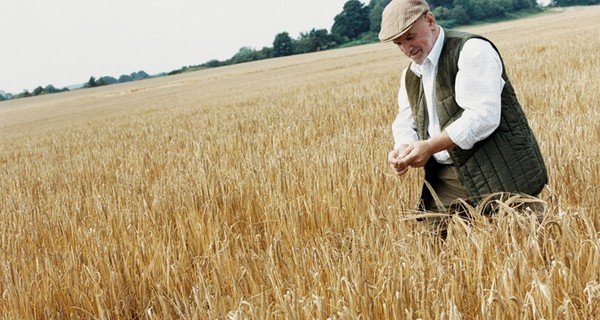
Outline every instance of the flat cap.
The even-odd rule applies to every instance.
[[[389,42],[405,33],[416,21],[420,17],[425,13],[429,11],[429,6],[425,0],[392,0],[384,9],[382,14],[381,29],[379,35],[379,40],[382,42]]]

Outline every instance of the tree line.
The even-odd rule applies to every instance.
[[[3,91],[0,91],[0,101],[29,97],[38,95],[56,93],[60,92],[69,91],[68,88],[57,89],[52,85],[48,85],[44,87],[39,86],[31,92],[25,90],[21,93],[14,95],[11,93],[7,93]]]
[[[312,52],[376,42],[381,23],[381,14],[384,8],[392,0],[370,0],[367,5],[358,0],[350,0],[345,3],[341,12],[335,16],[330,32],[325,29],[314,29],[300,34],[298,38],[294,39],[286,32],[278,33],[274,38],[272,47],[264,47],[259,50],[249,47],[243,47],[232,57],[226,61],[212,60],[199,65],[187,66],[167,73],[174,74],[252,61]],[[518,13],[532,13],[542,10],[536,0],[428,0],[430,8],[442,26],[450,28],[460,25],[465,25],[488,20],[497,20],[516,17]],[[561,5],[562,2],[575,0],[555,0],[556,5]],[[600,0],[582,0],[578,2],[596,2]]]
[[[139,72],[134,72],[128,75],[126,74],[122,75],[117,79],[111,76],[103,76],[97,79],[93,76],[86,82],[85,82],[81,88],[89,88],[96,87],[118,83],[121,83],[146,79],[152,77],[144,71],[137,71]],[[0,91],[0,101],[30,97],[41,95],[70,91],[70,89],[66,87],[59,89],[55,88],[52,84],[45,87],[39,86],[32,91],[26,90],[18,94],[13,94]]]
[[[358,0],[350,0],[345,3],[341,12],[334,17],[331,31],[324,29],[314,29],[301,33],[296,39],[292,38],[288,32],[280,32],[274,38],[272,47],[264,47],[260,50],[250,47],[243,47],[231,58],[223,61],[213,60],[197,65],[183,67],[158,76],[170,75],[203,69],[259,60],[325,50],[376,42],[381,22],[381,14],[384,8],[391,0],[370,0],[367,5]],[[543,10],[538,4],[536,0],[429,0],[430,9],[436,17],[440,25],[450,28],[460,25],[467,25],[484,21],[491,21],[517,17],[523,14],[532,13]],[[143,79],[151,77],[141,70],[128,75],[123,75],[117,79],[109,76],[101,77],[97,79],[93,76],[85,83],[84,88],[94,87]],[[26,90],[20,94],[14,95],[0,92],[0,101],[10,99],[60,92],[69,90],[68,88],[56,89],[51,85],[44,87],[39,86],[31,92]],[[559,6],[594,5],[599,4],[600,0],[552,0],[550,6]]]
[[[111,76],[104,76],[97,79],[93,76],[84,84],[83,88],[89,88],[96,87],[113,84],[118,83],[122,83],[140,80],[151,78],[151,76],[144,71],[137,71],[139,72],[134,72],[128,75],[122,75],[117,79]]]

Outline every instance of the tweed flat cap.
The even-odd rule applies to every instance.
[[[425,0],[392,0],[384,9],[382,14],[381,29],[379,35],[380,42],[389,42],[405,33],[416,21],[420,17],[429,10],[429,7]]]

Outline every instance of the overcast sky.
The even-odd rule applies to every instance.
[[[212,59],[224,60],[230,58],[243,46],[259,49],[265,46],[271,47],[276,34],[286,31],[294,38],[313,28],[330,30],[335,16],[342,11],[345,0],[227,0],[96,0],[3,0],[0,4],[0,90],[16,94],[26,89],[32,91],[35,87],[51,84],[58,88],[87,81],[90,76],[118,76],[142,70],[152,74],[171,71],[185,66],[200,64]]]

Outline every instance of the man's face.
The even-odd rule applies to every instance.
[[[432,14],[428,12],[417,20],[406,33],[394,39],[393,43],[397,45],[405,55],[411,59],[415,64],[422,64],[422,63],[431,51],[437,38],[438,32],[438,27]]]

